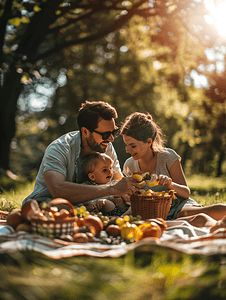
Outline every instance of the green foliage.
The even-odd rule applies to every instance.
[[[2,148],[4,153],[0,155],[0,164],[7,168],[8,152],[11,141],[18,146],[12,150],[10,167],[20,176],[28,176],[30,170],[38,167],[45,147],[55,138],[69,130],[76,130],[75,118],[81,103],[86,100],[104,100],[115,106],[119,113],[119,123],[132,111],[150,111],[161,125],[168,139],[168,146],[174,148],[181,155],[186,172],[190,175],[201,172],[213,176],[219,176],[223,172],[224,152],[226,142],[224,121],[225,117],[223,97],[219,91],[221,100],[218,104],[214,99],[215,83],[210,91],[211,101],[205,97],[205,91],[194,89],[190,75],[191,69],[198,69],[200,64],[207,66],[208,62],[204,51],[207,46],[212,47],[217,39],[215,28],[204,23],[204,18],[208,13],[203,1],[177,1],[173,3],[165,1],[108,1],[96,0],[95,5],[90,1],[70,1],[66,3],[51,1],[12,2],[12,8],[8,0],[1,7],[0,23],[3,30],[2,41],[1,64],[3,84],[0,90],[2,132],[7,132],[8,139]],[[47,102],[39,108],[39,114],[34,112],[32,105],[34,99]],[[16,122],[17,132],[14,125],[17,99],[23,85],[23,91],[19,97],[18,105],[21,111],[16,111],[19,117]],[[40,130],[39,123],[44,120],[48,122],[47,126]],[[52,97],[47,95],[47,89],[52,89]],[[217,80],[216,76],[207,72],[209,77]],[[31,121],[31,112],[33,116],[36,121]],[[26,126],[29,121],[31,128]],[[16,162],[21,161],[20,167]]]

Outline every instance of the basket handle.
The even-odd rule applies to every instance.
[[[58,204],[64,204],[68,206],[69,206],[70,210],[68,211],[70,212],[74,213],[72,214],[75,215],[74,210],[75,212],[75,209],[72,203],[69,201],[65,199],[61,198],[56,198],[52,200],[48,203],[47,207],[54,206]]]
[[[172,195],[172,198],[177,199],[177,196],[175,194],[177,193],[173,190],[169,190],[168,192],[171,197]]]

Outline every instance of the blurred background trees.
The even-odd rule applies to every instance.
[[[18,175],[27,177],[32,175],[32,170],[36,171],[39,165],[46,147],[52,140],[69,131],[77,129],[76,116],[81,103],[85,101],[104,100],[115,106],[119,114],[118,124],[132,111],[149,111],[164,130],[168,141],[168,146],[174,148],[182,157],[182,161],[187,175],[198,173],[220,176],[226,170],[224,157],[226,141],[225,129],[225,71],[223,67],[219,72],[217,62],[224,66],[225,48],[217,30],[212,24],[205,22],[205,18],[210,12],[202,1],[106,1],[102,0],[88,1],[14,1],[4,0],[0,5],[1,51],[0,125],[0,166],[3,171],[9,169]],[[121,165],[127,157],[120,137],[114,141]],[[204,75],[209,84],[198,89],[194,83],[194,71]],[[216,59],[211,62],[205,50],[210,48]]]

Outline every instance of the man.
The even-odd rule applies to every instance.
[[[112,143],[117,132],[117,128],[115,124],[115,120],[118,116],[116,110],[112,106],[105,102],[100,101],[94,102],[86,102],[82,104],[77,117],[77,122],[79,127],[79,131],[69,132],[51,143],[46,149],[38,174],[36,178],[34,191],[26,198],[24,199],[23,204],[29,199],[36,199],[39,203],[54,198],[63,198],[68,200],[75,205],[86,201],[109,196],[122,196],[126,194],[130,195],[141,187],[130,178],[123,177],[120,168],[116,153],[113,147]],[[102,185],[90,186],[79,184],[82,176],[82,157],[93,152],[99,152],[108,154],[114,160],[113,169],[114,174],[113,179],[121,180],[113,186]]]

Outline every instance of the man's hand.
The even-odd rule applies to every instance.
[[[125,194],[129,195],[129,196],[136,192],[137,190],[141,189],[141,187],[133,178],[129,177],[123,177],[120,181],[111,187],[114,191],[114,195],[117,196],[125,196]]]

